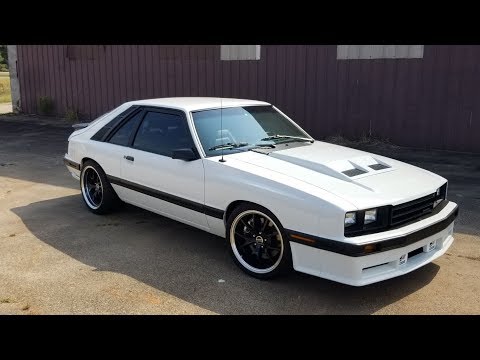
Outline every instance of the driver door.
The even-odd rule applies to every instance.
[[[192,148],[196,151],[187,123],[186,117],[183,112],[171,109],[146,108],[144,117],[140,123],[130,147],[126,148],[121,161],[121,177],[128,189],[125,194],[128,202],[166,216],[206,230],[208,226],[204,212],[204,170],[201,158],[189,161],[172,158],[173,149],[186,148]]]

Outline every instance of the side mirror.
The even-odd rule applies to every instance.
[[[175,159],[180,159],[186,161],[190,161],[195,160],[199,158],[197,154],[190,148],[182,148],[178,149],[174,149],[172,153],[172,158]]]

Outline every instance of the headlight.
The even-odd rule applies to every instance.
[[[442,187],[438,188],[435,193],[435,200],[433,206],[434,208],[444,200],[446,200],[447,190],[448,183],[445,183]]]
[[[433,204],[433,208],[435,208],[438,204],[442,202],[444,200],[441,197],[441,188],[438,188],[436,191],[435,195],[436,199]]]
[[[345,214],[344,225],[344,232],[345,236],[357,236],[372,232],[375,232],[381,229],[388,228],[390,216],[390,205],[389,205],[379,207],[366,210],[361,210],[348,212]]]
[[[344,220],[345,226],[346,227],[348,227],[356,224],[356,212],[348,212],[350,213],[346,213],[345,218],[345,222]]]
[[[364,223],[365,225],[368,224],[375,222],[377,219],[377,209],[369,209],[371,210],[366,210],[365,213]]]

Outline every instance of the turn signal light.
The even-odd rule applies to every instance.
[[[376,249],[376,245],[374,244],[369,244],[364,246],[364,253],[370,253],[375,251]]]

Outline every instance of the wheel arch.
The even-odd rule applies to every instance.
[[[87,161],[92,161],[98,164],[94,159],[88,157],[84,157],[84,159],[83,157],[80,163],[82,169],[84,164]]]
[[[273,214],[280,223],[281,223],[281,221],[277,214],[269,208],[262,204],[247,200],[236,200],[232,202],[227,206],[227,207],[224,214],[224,223],[226,227],[229,218],[233,211],[239,206],[243,204],[250,204],[261,207],[266,209]]]

